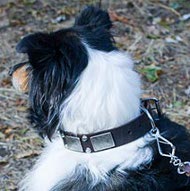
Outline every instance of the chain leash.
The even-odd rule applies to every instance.
[[[156,140],[159,153],[161,156],[170,158],[170,163],[174,165],[173,166],[177,167],[177,170],[178,174],[187,174],[185,175],[190,176],[190,163],[189,161],[183,162],[182,161],[179,157],[175,155],[176,153],[176,148],[173,144],[173,143],[169,141],[169,140],[165,138],[161,135],[159,130],[156,125],[152,116],[149,111],[149,110],[142,106],[141,109],[146,114],[150,121],[152,128],[150,132],[150,135],[156,139],[154,140]],[[167,153],[163,151],[162,146],[163,145],[168,145],[170,147],[171,151]]]

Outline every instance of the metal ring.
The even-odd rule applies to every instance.
[[[154,130],[157,131],[157,128],[153,119],[151,115],[147,109],[143,107],[141,107],[141,110],[146,114],[149,119],[153,129],[154,132]]]
[[[179,166],[177,169],[178,174],[185,174],[185,172],[181,167],[183,166]]]
[[[176,159],[173,161],[173,165],[176,166],[180,165],[181,164],[181,160],[180,159]]]

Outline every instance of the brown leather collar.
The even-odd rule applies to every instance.
[[[83,152],[88,153],[97,152],[117,147],[127,144],[143,136],[152,129],[152,127],[149,119],[145,113],[142,113],[141,115],[128,123],[119,127],[99,132],[91,134],[78,134],[76,135],[72,133],[68,132],[64,132],[62,131],[60,132],[64,142],[65,147],[71,150],[79,152]]]

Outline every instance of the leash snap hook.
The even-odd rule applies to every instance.
[[[178,168],[177,170],[179,174],[186,174],[186,176],[190,176],[190,162],[188,161],[182,163],[181,164]]]
[[[141,109],[147,116],[148,117],[152,127],[151,132],[154,134],[160,133],[159,132],[158,128],[157,128],[153,118],[148,110],[149,109],[144,108],[146,107],[141,106]]]

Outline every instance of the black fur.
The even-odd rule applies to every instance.
[[[84,9],[80,15],[80,16],[76,18],[75,25],[74,25],[77,29],[82,38],[86,41],[85,42],[93,48],[100,50],[107,51],[111,51],[115,49],[116,49],[113,45],[114,41],[110,32],[110,28],[112,27],[112,23],[110,20],[108,13],[97,8],[93,7],[89,7],[85,9]]]
[[[169,159],[162,157],[159,155],[157,146],[155,142],[150,143],[152,144],[146,146],[152,148],[154,152],[153,161],[149,164],[145,166],[140,166],[136,171],[125,169],[126,175],[121,174],[117,171],[117,167],[109,172],[108,177],[105,181],[100,182],[92,187],[92,177],[88,170],[80,166],[76,167],[76,171],[68,177],[68,179],[59,182],[51,191],[109,191],[190,191],[190,178],[185,175],[179,175],[176,168],[171,164]],[[162,134],[171,141],[175,145],[177,150],[176,155],[180,157],[182,161],[186,161],[190,160],[190,137],[188,133],[184,127],[171,121],[167,118],[163,116],[159,122],[158,126]],[[164,150],[167,151],[168,147],[165,146]]]
[[[79,39],[75,34],[72,29],[68,30],[62,30],[52,33],[47,34],[45,33],[38,33],[30,35],[22,39],[20,43],[18,44],[17,49],[20,52],[28,54],[30,64],[32,67],[32,74],[30,77],[29,95],[30,99],[30,116],[31,122],[35,124],[38,129],[39,133],[43,136],[48,135],[49,139],[52,136],[58,123],[59,106],[63,98],[73,87],[77,80],[77,79],[86,66],[88,61],[87,53],[83,45]]]
[[[109,30],[112,25],[107,12],[101,10],[93,7],[87,7],[76,20],[75,24],[72,28],[60,30],[52,33],[37,33],[26,36],[17,44],[17,51],[21,53],[27,53],[29,58],[30,65],[32,66],[32,71],[30,77],[29,93],[30,101],[30,114],[29,118],[32,124],[34,124],[39,133],[43,137],[47,135],[50,139],[58,126],[59,116],[58,117],[60,104],[72,90],[76,83],[78,78],[87,65],[88,61],[88,56],[84,44],[87,43],[90,47],[105,51],[109,51],[114,50],[112,36]]]

